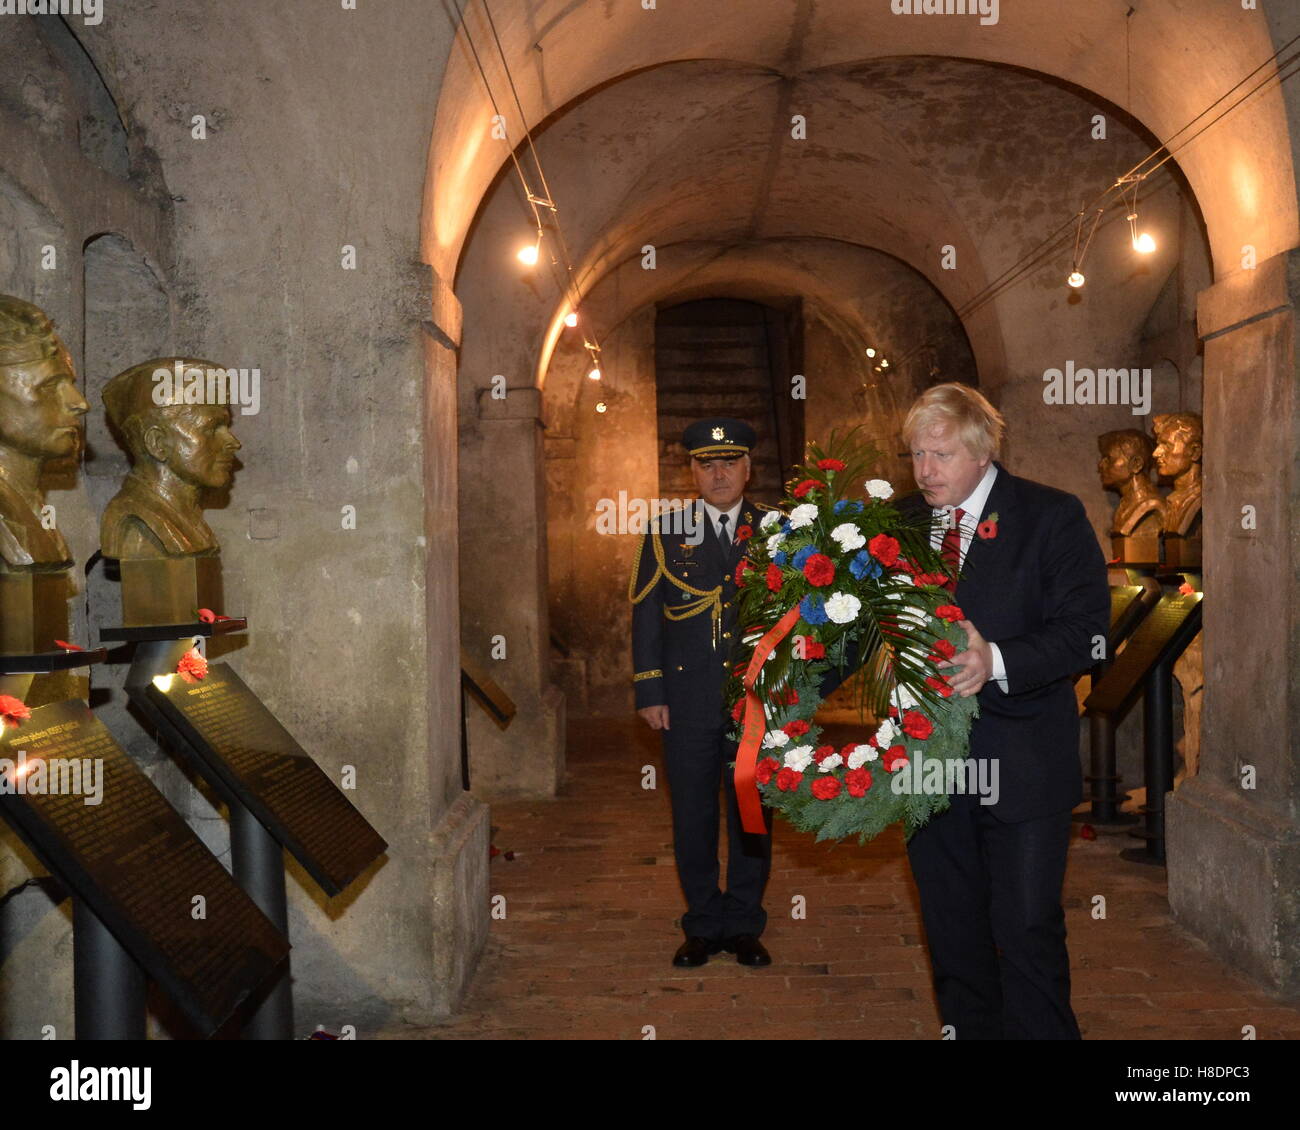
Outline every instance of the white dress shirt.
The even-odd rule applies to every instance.
[[[979,523],[983,518],[983,511],[998,471],[997,467],[991,462],[983,476],[970,495],[951,510],[962,509],[963,515],[960,525],[960,549],[959,568],[963,565],[972,539]],[[1009,693],[1003,657],[996,643],[989,642],[992,666],[991,677],[1004,693]],[[940,550],[946,529],[951,528],[951,517],[947,524],[937,524],[931,535],[932,548]],[[950,508],[945,507],[933,510],[936,517],[944,515]]]
[[[743,497],[735,503],[731,509],[725,512],[728,516],[727,528],[727,536],[724,543],[724,549],[728,549],[734,540],[737,520],[743,503]],[[718,533],[718,524],[720,516],[725,513],[706,501],[702,500],[705,511],[712,526],[715,537]]]

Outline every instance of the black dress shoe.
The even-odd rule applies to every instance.
[[[728,939],[722,944],[727,953],[734,953],[739,964],[749,966],[769,966],[772,960],[768,952],[757,937],[753,935],[739,935]]]
[[[721,943],[711,939],[697,936],[687,937],[683,944],[677,950],[672,960],[672,964],[677,967],[696,967],[706,964],[710,956],[719,952],[722,948]]]

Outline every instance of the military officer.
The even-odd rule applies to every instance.
[[[699,497],[682,511],[662,515],[640,543],[630,587],[636,708],[651,728],[662,732],[664,763],[670,788],[676,865],[688,908],[681,922],[686,939],[673,958],[674,966],[699,966],[724,949],[745,966],[769,965],[771,960],[760,939],[767,917],[761,903],[770,868],[771,836],[743,832],[731,773],[724,766],[735,757],[736,744],[725,736],[730,724],[722,696],[738,632],[735,570],[767,507],[744,498],[755,434],[750,426],[736,419],[716,418],[694,422],[682,433]],[[725,892],[719,889],[719,790],[725,780],[729,849]]]

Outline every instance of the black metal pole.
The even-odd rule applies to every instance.
[[[1125,814],[1120,813],[1118,807],[1117,787],[1119,779],[1117,772],[1115,744],[1115,725],[1112,715],[1092,714],[1089,718],[1090,746],[1090,771],[1088,777],[1090,788],[1091,812],[1088,819],[1093,823],[1108,824],[1130,822]]]
[[[73,898],[73,940],[75,1036],[77,1040],[146,1040],[146,978],[144,972],[91,909],[79,898]]]
[[[1172,688],[1173,656],[1154,665],[1145,680],[1143,698],[1144,742],[1144,771],[1146,790],[1146,802],[1143,808],[1144,827],[1131,833],[1145,840],[1144,848],[1126,850],[1120,854],[1125,860],[1163,865],[1165,861],[1165,796],[1173,787]]]
[[[233,876],[239,885],[284,936],[288,937],[288,924],[284,861],[282,847],[244,805],[228,801]],[[287,959],[282,965],[271,988],[242,1030],[242,1038],[252,1040],[289,1040],[293,1038],[293,1012],[289,963]]]

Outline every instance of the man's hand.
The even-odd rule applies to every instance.
[[[992,676],[992,654],[988,643],[969,620],[960,620],[957,625],[966,631],[968,639],[968,649],[957,654],[950,660],[944,660],[937,664],[938,668],[956,667],[958,671],[948,681],[955,693],[962,697],[969,697],[978,693]]]
[[[669,707],[665,704],[640,708],[637,713],[642,717],[653,730],[669,729]]]

